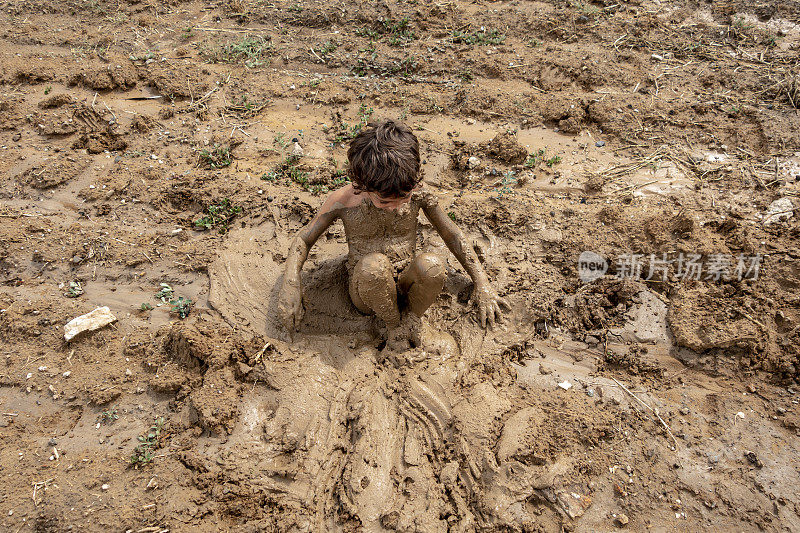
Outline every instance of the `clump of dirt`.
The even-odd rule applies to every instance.
[[[89,163],[88,159],[82,158],[78,159],[72,156],[68,156],[65,158],[52,160],[39,164],[33,165],[20,175],[20,182],[28,186],[41,190],[50,189],[66,183],[80,174],[88,167]]]
[[[516,134],[511,131],[505,131],[497,135],[491,140],[480,145],[480,150],[487,155],[493,158],[511,165],[515,165],[522,164],[526,159],[528,155],[527,150],[519,144]]]

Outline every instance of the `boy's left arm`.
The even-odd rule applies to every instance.
[[[438,201],[434,195],[426,191],[421,193],[422,197],[421,205],[426,216],[443,239],[448,248],[455,256],[473,280],[474,286],[472,298],[477,307],[480,320],[482,327],[494,326],[495,320],[499,321],[502,317],[500,306],[510,307],[492,288],[475,252],[466,239],[461,231],[439,206]]]

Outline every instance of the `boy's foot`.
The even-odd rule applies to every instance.
[[[422,319],[411,312],[405,312],[402,317],[400,323],[397,327],[388,329],[386,346],[385,349],[397,353],[409,350],[415,347],[421,347],[422,341],[422,332],[423,328]]]

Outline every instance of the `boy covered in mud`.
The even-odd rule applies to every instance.
[[[421,318],[443,288],[446,276],[444,259],[432,253],[416,253],[418,211],[422,210],[474,282],[473,299],[483,328],[501,318],[501,306],[507,306],[490,285],[476,254],[459,229],[438,205],[437,198],[421,184],[419,146],[417,138],[406,125],[388,120],[380,123],[371,123],[354,138],[348,150],[350,184],[331,193],[311,222],[300,230],[292,242],[286,263],[283,283],[279,293],[278,316],[290,332],[297,328],[303,316],[301,278],[301,270],[311,247],[336,219],[342,219],[349,248],[347,263],[349,293],[353,303],[362,313],[375,315],[385,323],[388,331],[387,348],[398,352],[409,347],[423,347]]]

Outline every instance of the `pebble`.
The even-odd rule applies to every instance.
[[[626,514],[622,513],[621,513],[617,516],[616,520],[617,524],[621,526],[622,527],[626,526],[629,522],[629,518]]]
[[[683,415],[688,415],[690,411],[688,408],[689,407],[683,407],[680,409],[680,413]]]
[[[71,375],[71,371],[66,371],[61,375],[64,377],[70,377]]]
[[[19,133],[17,133],[12,136],[12,141],[14,141],[15,142],[20,140],[21,138],[21,134]]]
[[[573,385],[569,382],[565,380],[565,381],[558,383],[558,386],[563,389],[565,390],[569,390],[572,386]]]
[[[468,159],[468,167],[471,168],[476,168],[481,165],[481,161],[478,157],[472,156]]]
[[[101,487],[102,490],[105,491],[109,489],[110,488],[109,484],[103,484]]]
[[[597,141],[595,144],[596,147],[602,147],[606,145],[605,141]]]

